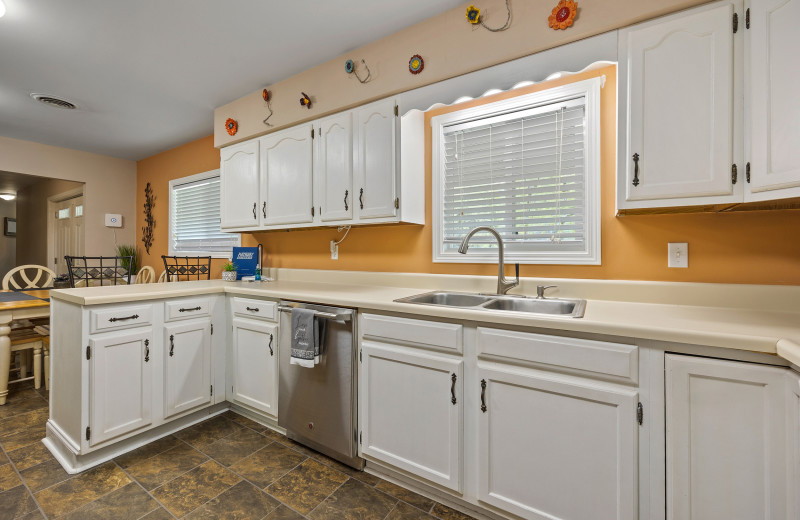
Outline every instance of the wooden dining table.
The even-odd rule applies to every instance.
[[[49,290],[45,289],[17,291],[0,291],[0,405],[5,405],[8,392],[8,381],[11,362],[11,342],[9,336],[11,332],[10,323],[17,320],[49,317],[50,311]],[[15,295],[27,295],[31,297],[21,296],[15,297]]]

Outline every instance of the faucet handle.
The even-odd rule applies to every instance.
[[[558,287],[557,285],[544,286],[540,285],[538,286],[537,287],[537,298],[539,299],[543,299],[545,298],[544,294],[545,290]]]

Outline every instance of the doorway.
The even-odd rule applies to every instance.
[[[48,259],[49,267],[59,275],[67,274],[67,268],[64,256],[84,256],[84,206],[83,187],[76,189],[48,198],[48,248],[49,252]]]

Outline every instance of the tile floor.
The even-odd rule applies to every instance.
[[[47,392],[23,385],[11,385],[7,404],[0,407],[0,520],[56,518],[91,520],[133,519],[156,520],[177,518],[210,519],[320,520],[325,519],[406,520],[467,520],[471,517],[374,476],[353,470],[240,415],[229,412],[156,441],[81,474],[69,476],[41,443],[48,414]]]

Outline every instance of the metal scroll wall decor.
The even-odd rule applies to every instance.
[[[155,221],[152,212],[154,205],[155,198],[152,191],[151,183],[147,182],[145,189],[145,199],[144,206],[145,224],[142,228],[142,241],[147,253],[149,255],[153,240],[153,229],[155,225]]]
[[[362,79],[356,69],[356,64],[352,59],[348,59],[345,63],[345,72],[350,75],[354,75],[358,80],[361,84],[367,83],[371,78],[371,72],[364,59],[360,60],[362,64],[366,70],[366,76]]]
[[[510,0],[506,0],[505,2],[507,13],[507,18],[505,24],[500,27],[490,27],[485,24],[479,8],[472,5],[469,6],[466,11],[466,18],[469,23],[475,26],[480,26],[492,32],[500,32],[509,28],[511,20]]]

